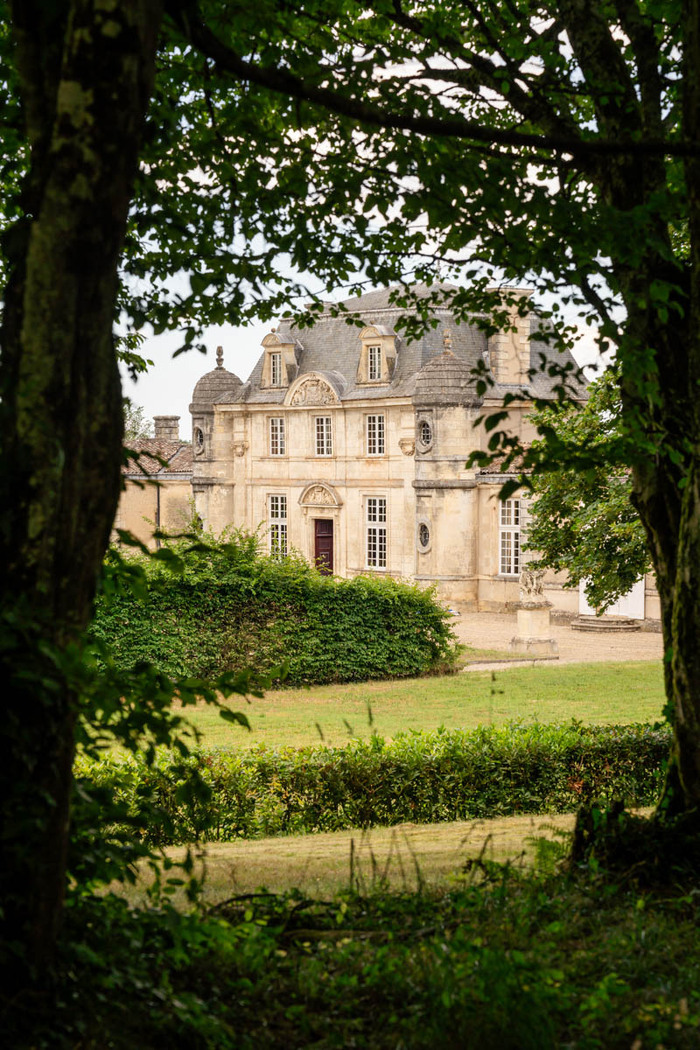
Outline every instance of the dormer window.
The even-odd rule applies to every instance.
[[[369,325],[360,332],[361,349],[356,380],[358,384],[381,383],[389,383],[392,377],[397,357],[397,347],[399,340],[395,332],[387,327],[378,325]]]
[[[372,345],[368,347],[368,381],[379,381],[382,377],[382,354],[380,345]]]
[[[285,341],[274,328],[262,341],[262,345],[265,351],[260,382],[261,388],[286,388],[296,377],[298,366],[297,354],[301,349],[299,342]]]

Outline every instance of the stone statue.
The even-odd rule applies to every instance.
[[[519,579],[520,597],[520,602],[526,604],[544,604],[546,600],[544,593],[544,570],[527,567],[522,569]]]

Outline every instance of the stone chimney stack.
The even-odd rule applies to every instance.
[[[530,318],[527,313],[523,317],[519,313],[516,302],[512,302],[508,305],[509,323],[509,330],[498,332],[489,339],[490,366],[494,379],[498,382],[506,384],[521,384],[525,385],[529,382],[528,371],[530,367]],[[531,290],[510,288],[505,290],[504,297],[509,297],[514,300],[528,300],[532,294]]]
[[[179,433],[179,416],[166,416],[154,416],[154,421],[155,439],[178,442],[180,440]]]

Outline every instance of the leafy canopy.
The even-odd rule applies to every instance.
[[[455,306],[471,310],[498,306],[498,299],[484,291],[491,280],[528,281],[578,307],[601,324],[604,338],[618,341],[622,273],[610,260],[629,270],[641,264],[650,243],[669,256],[669,232],[684,227],[686,192],[681,170],[679,4],[599,4],[585,15],[573,2],[398,3],[381,0],[368,5],[328,0],[287,4],[264,0],[253,9],[240,4],[171,4],[122,270],[129,296],[121,302],[134,326],[181,327],[185,345],[196,341],[203,325],[279,313],[293,298],[352,283],[386,284],[399,277],[432,279],[440,262],[443,272],[477,284],[457,294]],[[613,182],[623,183],[629,168],[665,168],[665,177],[652,201],[630,187],[626,202],[615,197]],[[659,314],[672,309],[669,285],[661,278],[652,291]]]
[[[533,499],[526,547],[539,553],[533,564],[569,573],[565,586],[574,587],[585,580],[587,597],[594,607],[603,610],[631,589],[632,585],[650,569],[650,560],[643,525],[631,501],[632,486],[628,462],[630,457],[621,416],[619,389],[615,373],[612,369],[590,385],[588,400],[583,407],[573,404],[543,408],[533,418],[544,436],[533,444],[532,455],[543,457],[541,468],[531,479]]]

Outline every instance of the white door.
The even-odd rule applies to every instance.
[[[621,616],[633,619],[644,619],[645,613],[645,581],[643,577],[634,584],[631,590],[611,606],[606,609],[605,615]],[[585,581],[581,581],[579,588],[579,615],[595,615],[595,610],[587,601],[585,591]]]

